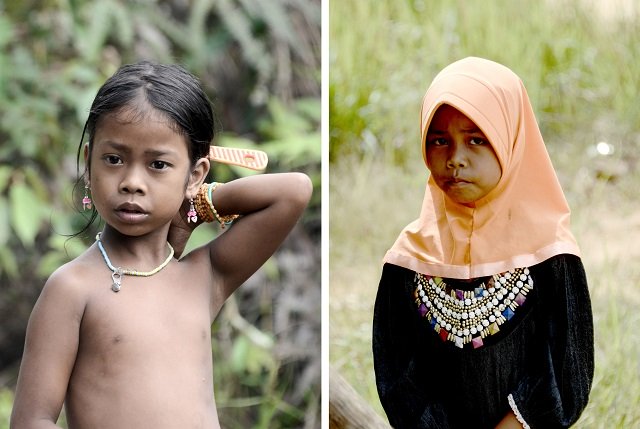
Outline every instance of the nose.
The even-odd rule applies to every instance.
[[[468,160],[466,148],[464,144],[456,143],[450,143],[449,148],[447,162],[447,168],[460,168],[468,166]]]
[[[125,171],[119,185],[119,190],[121,193],[138,194],[144,195],[146,192],[146,186],[144,180],[144,176],[143,172],[138,167],[132,166]]]

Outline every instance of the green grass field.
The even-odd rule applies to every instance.
[[[625,9],[612,2],[623,15],[608,16],[587,2],[559,2],[501,1],[385,2],[332,1],[330,8],[330,133],[331,137],[330,202],[330,361],[354,387],[383,416],[374,383],[371,349],[371,317],[383,256],[403,227],[418,216],[427,177],[419,147],[418,121],[421,97],[436,72],[448,63],[468,55],[488,57],[512,67],[525,82],[550,153],[573,212],[572,227],[581,248],[591,290],[595,327],[596,369],[590,402],[576,428],[640,428],[640,335],[636,327],[640,321],[640,245],[638,150],[640,146],[640,109],[634,99],[640,90],[640,35],[637,9]],[[604,140],[616,149],[610,156],[596,155],[595,145]]]

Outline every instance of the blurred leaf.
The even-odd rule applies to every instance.
[[[308,164],[318,162],[321,158],[321,139],[320,134],[301,134],[278,140],[274,140],[265,143],[260,147],[264,150],[275,160],[285,165],[295,168]]]
[[[262,268],[264,271],[267,277],[270,281],[276,282],[280,280],[280,271],[277,262],[274,257],[270,257],[264,264]]]
[[[269,138],[273,139],[277,139],[294,135],[304,134],[311,128],[309,121],[293,109],[286,108],[284,104],[273,97],[268,104],[270,116],[269,120],[263,120],[260,127],[261,132]]]
[[[78,239],[71,239],[67,236],[60,235],[60,233],[55,233],[51,235],[47,244],[52,249],[60,256],[61,265],[81,255],[86,249],[86,244]],[[52,219],[54,223],[58,224],[53,226],[57,232],[61,229],[60,223]],[[71,226],[67,225],[64,229],[64,231],[71,231]],[[52,270],[47,273],[47,276],[53,271]],[[70,218],[66,218],[67,224]]]
[[[41,203],[32,190],[20,182],[12,186],[9,191],[9,195],[11,210],[11,224],[16,234],[25,246],[30,246],[33,242],[37,233],[40,228],[42,217]]]
[[[298,169],[304,166],[321,162],[321,136],[317,130],[320,115],[319,100],[301,100],[292,107],[287,107],[281,102],[274,98],[268,102],[270,117],[261,121],[260,130],[270,139],[260,145],[260,149],[265,151],[276,162],[280,165],[290,169]]]
[[[49,192],[44,181],[37,171],[31,167],[28,166],[23,169],[23,173],[25,174],[26,184],[33,190],[36,197],[40,202],[46,201],[48,197]]]
[[[40,277],[46,278],[58,268],[65,263],[69,261],[69,259],[65,257],[65,254],[56,249],[55,251],[51,251],[46,253],[38,262],[37,273]]]
[[[12,22],[4,15],[0,15],[0,48],[2,48],[9,43],[12,39],[14,30]]]
[[[230,147],[248,149],[260,149],[256,143],[250,139],[231,134],[232,133],[224,133],[220,136],[219,145],[226,147]]]
[[[0,195],[0,247],[3,247],[7,243],[9,236],[10,231],[9,218],[9,208],[7,200],[4,196]]]
[[[0,249],[0,265],[3,269],[3,271],[7,274],[9,278],[14,279],[18,278],[19,273],[17,261],[15,255],[9,247],[2,246]]]
[[[237,373],[245,372],[246,366],[246,357],[249,352],[250,342],[246,337],[240,336],[242,337],[238,337],[233,345],[230,362],[232,370]]]
[[[4,190],[8,183],[9,179],[12,174],[13,169],[10,166],[0,165],[0,193]]]
[[[318,98],[308,97],[296,99],[295,103],[296,109],[301,113],[307,117],[319,123],[321,120],[321,112],[322,114],[321,103]]]
[[[259,75],[265,77],[271,72],[272,64],[271,56],[268,50],[264,47],[263,41],[253,36],[251,30],[251,20],[246,18],[242,9],[236,7],[231,0],[220,0],[215,3],[220,19],[224,22],[229,32],[236,40],[240,44],[243,57],[247,63],[251,65],[258,71]]]
[[[12,409],[13,402],[14,396],[10,390],[5,388],[0,388],[0,428],[4,429],[9,427],[9,422]]]
[[[246,372],[253,374],[258,374],[273,367],[274,363],[274,359],[269,350],[266,350],[254,344],[246,336],[242,335],[235,340],[231,357],[232,368],[236,373]]]

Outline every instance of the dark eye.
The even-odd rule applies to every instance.
[[[104,159],[107,163],[108,164],[115,165],[122,164],[122,160],[119,156],[115,155],[106,155],[105,154]]]
[[[165,169],[169,167],[169,165],[168,163],[164,161],[156,160],[151,163],[151,167],[154,169],[161,170]]]
[[[429,145],[436,146],[443,146],[448,144],[447,140],[445,138],[439,137],[441,138],[435,138],[429,141]]]
[[[488,143],[486,139],[481,138],[477,137],[472,137],[469,142],[470,142],[471,145],[483,145]]]

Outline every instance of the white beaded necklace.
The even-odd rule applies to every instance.
[[[501,325],[512,318],[517,308],[523,305],[529,291],[533,289],[533,282],[528,268],[520,268],[492,276],[489,281],[470,291],[466,291],[452,288],[441,278],[416,273],[415,301],[420,315],[428,320],[431,326],[443,341],[451,341],[460,349],[470,342],[474,348],[483,347],[483,339],[498,332]]]
[[[153,270],[144,272],[133,269],[124,269],[120,267],[114,267],[109,258],[103,246],[101,239],[101,233],[97,233],[96,238],[97,244],[100,251],[107,266],[112,272],[112,278],[113,282],[111,288],[114,292],[118,292],[121,290],[122,276],[127,275],[143,277],[149,277],[159,272],[169,264],[174,254],[174,250],[170,243],[167,243],[169,250],[169,254],[165,261]]]

